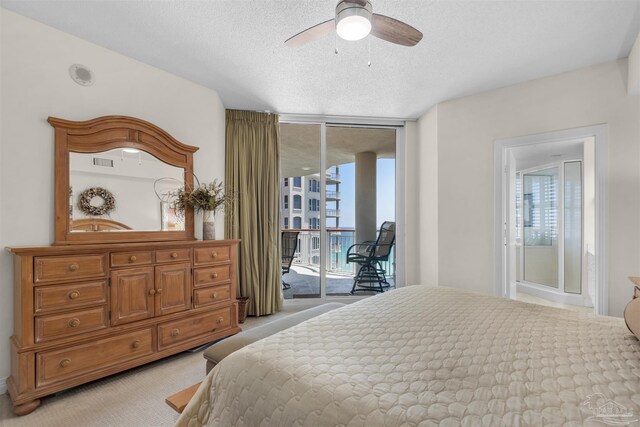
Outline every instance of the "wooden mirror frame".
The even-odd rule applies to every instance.
[[[87,153],[95,153],[126,147],[140,149],[173,166],[185,169],[185,185],[189,188],[193,188],[193,153],[197,151],[198,147],[189,146],[181,143],[159,127],[140,119],[124,116],[105,116],[86,121],[71,121],[49,116],[48,121],[55,129],[55,245],[113,243],[159,241],[194,240],[194,218],[193,209],[188,209],[185,213],[185,231],[133,231],[111,232],[71,232],[69,206],[70,152]]]

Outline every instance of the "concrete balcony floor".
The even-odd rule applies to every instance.
[[[319,268],[316,266],[306,266],[293,264],[291,268],[290,272],[282,276],[284,281],[291,286],[290,289],[283,290],[284,299],[303,298],[312,298],[320,296],[320,285]],[[328,273],[326,281],[326,295],[349,295],[353,285],[353,277],[348,275],[341,275]],[[377,293],[374,291],[358,291],[355,295],[372,295]],[[393,277],[387,277],[388,282],[391,284],[390,290],[395,287]]]

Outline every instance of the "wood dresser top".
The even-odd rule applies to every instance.
[[[45,246],[23,247],[7,247],[6,250],[16,255],[37,255],[75,253],[82,253],[100,251],[114,251],[144,249],[157,249],[179,247],[189,246],[190,247],[199,247],[222,246],[233,244],[238,244],[240,240],[186,240],[182,241],[154,242],[130,243],[119,243],[91,245],[59,245]]]

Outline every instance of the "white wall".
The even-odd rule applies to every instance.
[[[628,92],[629,95],[640,95],[640,33],[639,33],[629,56]]]
[[[493,153],[495,140],[604,123],[609,125],[609,218],[609,313],[619,317],[632,294],[627,276],[640,274],[640,97],[627,95],[627,60],[623,59],[442,103],[437,106],[438,206],[438,279],[440,285],[457,287],[493,294],[496,288],[493,226],[494,222]],[[421,171],[421,185],[433,181],[428,175]],[[429,139],[421,133],[420,146],[430,145]],[[432,113],[428,112],[420,120],[427,120]]]
[[[417,153],[419,153],[420,143],[417,121],[407,121],[405,125],[405,132],[406,144],[404,152],[405,156],[404,180],[405,182],[405,249],[406,247],[404,263],[405,265],[405,279],[407,285],[415,285],[421,283],[420,276],[420,239],[417,231],[419,226],[419,191],[420,181],[418,178],[420,171],[420,164]],[[398,263],[404,260],[398,259]]]
[[[438,215],[437,206],[438,184],[438,128],[437,124],[438,110],[436,106],[423,115],[416,123],[407,122],[406,178],[406,217],[407,231],[406,235],[407,283],[434,286],[438,286]]]
[[[420,139],[420,148],[419,157],[421,176],[419,198],[420,202],[419,213],[420,231],[419,235],[421,247],[420,273],[421,283],[431,287],[439,284],[439,253],[438,249],[439,239],[439,231],[437,226],[439,218],[437,206],[439,178],[438,145],[439,125],[438,127],[439,107],[437,106],[430,110],[419,119],[418,124]]]
[[[54,189],[53,128],[45,121],[49,115],[74,120],[84,120],[105,115],[128,115],[144,119],[159,126],[183,143],[200,147],[194,158],[195,171],[201,182],[224,177],[224,153],[225,125],[224,108],[216,92],[0,8],[1,111],[0,126],[0,246],[50,245],[54,235]],[[10,255],[3,251],[0,257],[0,373],[0,380],[9,374],[9,338],[12,332],[12,267]],[[70,79],[67,68],[74,63],[84,64],[95,72],[97,82],[91,87],[80,87]],[[217,219],[217,235],[223,235],[222,218]],[[202,231],[196,226],[197,235]]]

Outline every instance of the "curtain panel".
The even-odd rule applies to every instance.
[[[279,206],[280,193],[279,176],[279,121],[277,115],[247,111],[226,110],[226,183],[228,195],[233,195],[233,200],[225,216],[225,233],[228,239],[242,239],[239,248],[239,266],[238,295],[249,297],[248,314],[259,316],[274,313],[280,310],[282,305]]]

